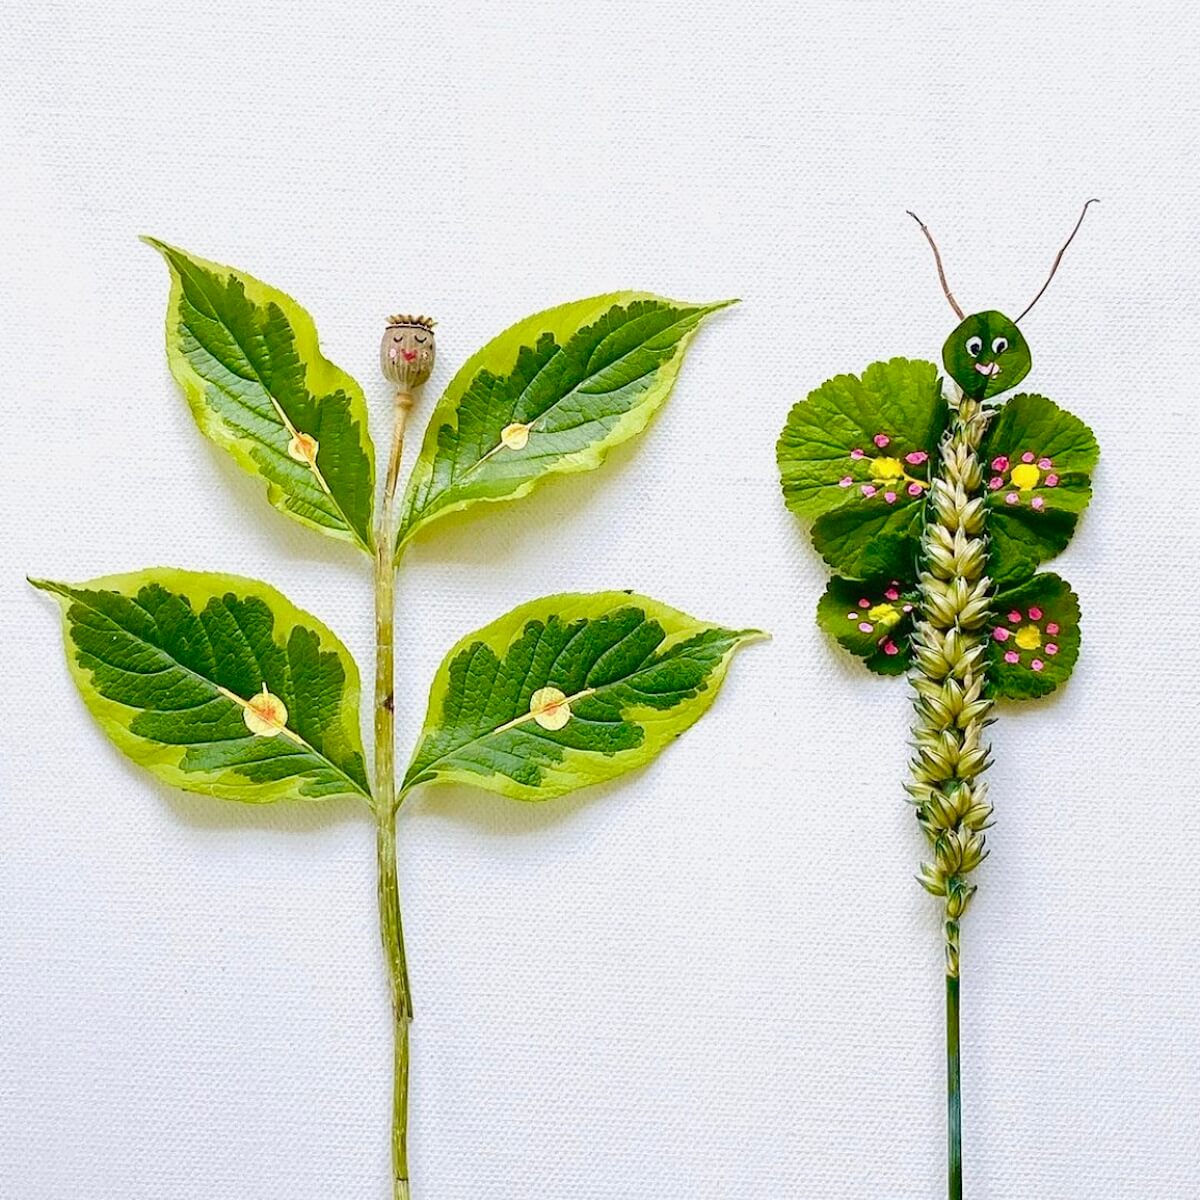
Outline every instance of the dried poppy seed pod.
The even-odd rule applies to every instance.
[[[390,317],[381,342],[380,358],[382,374],[394,384],[399,392],[408,393],[425,383],[432,371],[435,360],[434,320],[426,316],[396,315]]]

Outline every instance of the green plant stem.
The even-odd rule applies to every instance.
[[[375,801],[377,821],[378,887],[381,935],[389,977],[393,1015],[395,1051],[392,1134],[393,1200],[410,1200],[407,1153],[409,1042],[412,1006],[405,954],[396,859],[396,817],[397,813],[394,727],[395,607],[394,505],[407,415],[413,398],[401,392],[396,397],[392,444],[376,530],[374,583],[377,633],[374,719],[375,747]]]
[[[948,1200],[962,1200],[961,1104],[960,1052],[959,1047],[959,993],[960,981],[958,976],[947,974],[946,979],[946,1033],[948,1120]]]

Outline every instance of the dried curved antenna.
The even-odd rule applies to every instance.
[[[928,228],[912,210],[906,210],[907,214],[911,216],[918,225],[929,243],[934,255],[940,283],[944,293],[952,309],[960,320],[965,319],[965,314],[948,285],[940,252],[938,247]]]
[[[1084,204],[1078,219],[1068,238],[1058,252],[1054,260],[1048,277],[1034,298],[1013,322],[1018,323],[1036,304],[1047,289],[1057,270],[1067,249],[1074,239],[1091,204],[1099,202],[1098,198],[1090,198]]]

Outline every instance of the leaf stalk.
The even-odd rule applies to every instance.
[[[407,1153],[409,1034],[413,1013],[404,942],[396,857],[396,817],[398,809],[395,758],[395,579],[397,567],[394,551],[395,529],[395,499],[408,413],[415,401],[411,393],[396,393],[391,448],[375,534],[374,585],[376,616],[376,661],[374,707],[374,745],[375,805],[377,825],[378,889],[381,937],[389,976],[394,1028],[394,1074],[392,1132],[393,1200],[410,1200]]]

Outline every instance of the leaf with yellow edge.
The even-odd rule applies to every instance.
[[[404,780],[403,793],[423,783],[464,782],[520,800],[546,800],[619,775],[647,763],[709,709],[724,678],[731,656],[739,646],[763,636],[754,630],[735,631],[704,623],[651,599],[625,592],[552,595],[523,605],[461,641],[448,653],[433,682],[422,736]]]
[[[612,448],[640,433],[671,392],[689,342],[705,317],[730,302],[694,306],[639,292],[618,292],[569,303],[526,318],[484,346],[457,372],[433,412],[404,499],[397,549],[433,522],[475,505],[518,499],[551,475],[587,471],[599,466]]]

